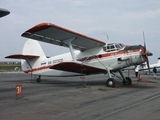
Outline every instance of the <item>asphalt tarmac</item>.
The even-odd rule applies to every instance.
[[[36,83],[36,76],[32,76],[32,83],[31,80],[31,76],[27,74],[19,73],[14,73],[0,74],[0,120],[35,120],[160,120],[160,76],[158,75],[156,79],[149,75],[141,75],[142,79],[146,79],[157,83],[138,82],[133,72],[129,74],[134,84],[133,86],[124,86],[120,80],[116,79],[117,81],[118,87],[114,88],[106,87],[105,83],[108,78],[108,75],[96,75],[86,76],[84,81],[88,88],[82,88],[82,79],[79,77],[42,77],[41,83]],[[22,99],[20,95],[16,101],[16,85],[20,85],[18,84],[22,84]],[[124,76],[129,76],[126,72]]]

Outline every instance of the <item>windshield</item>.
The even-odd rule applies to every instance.
[[[103,50],[106,52],[117,51],[121,49],[125,48],[125,45],[121,43],[111,43],[107,44],[107,45],[103,47]]]

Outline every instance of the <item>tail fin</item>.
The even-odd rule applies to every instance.
[[[22,69],[24,72],[28,73],[31,69],[38,68],[40,65],[43,59],[46,59],[46,57],[39,43],[37,42],[39,41],[28,39],[24,45],[22,53],[24,55],[39,56],[38,58],[28,59],[23,60],[21,61]]]
[[[35,67],[36,69],[41,66],[41,62],[45,59],[46,59],[46,57],[39,43],[37,43],[39,42],[34,40],[28,39],[24,45],[23,49],[22,54],[16,54],[5,57],[6,58],[18,59],[22,59],[21,62],[22,70],[27,73],[34,69]]]
[[[158,59],[158,64],[160,64],[160,56]]]
[[[22,53],[24,55],[35,55],[43,57],[46,57],[39,43],[38,42],[38,41],[30,39],[29,39],[25,42]]]

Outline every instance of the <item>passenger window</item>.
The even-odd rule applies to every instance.
[[[95,54],[94,59],[97,59],[97,56]]]
[[[92,58],[93,57],[89,57],[88,60],[91,60]]]
[[[102,58],[102,55],[100,53],[99,58]]]
[[[84,61],[87,61],[87,57],[86,58],[85,56]]]

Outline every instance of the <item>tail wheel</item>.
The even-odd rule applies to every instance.
[[[39,78],[37,78],[37,82],[41,82],[41,79]]]
[[[37,82],[41,82],[41,77],[40,75],[38,79],[37,77]]]
[[[114,87],[116,83],[115,79],[111,78],[109,78],[106,82],[107,87]]]
[[[132,82],[132,80],[128,77],[126,77],[126,81],[123,81],[123,84],[126,85],[130,85]]]

